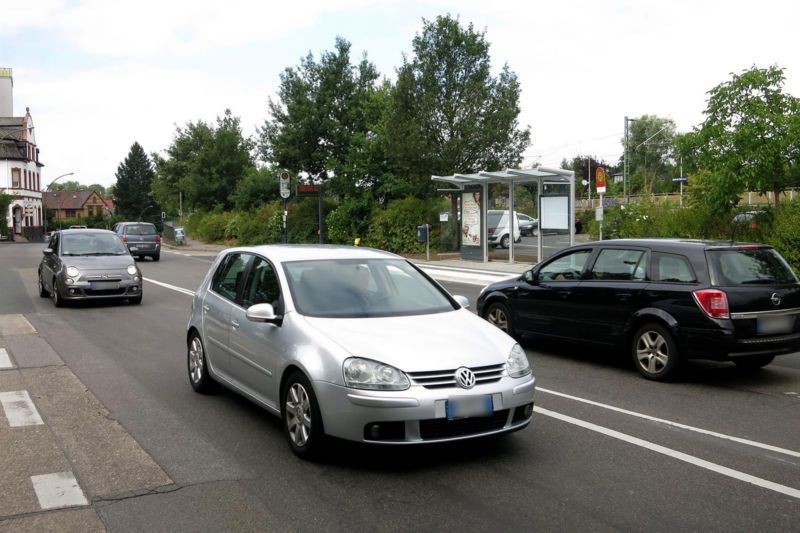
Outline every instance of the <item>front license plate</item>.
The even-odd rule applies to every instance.
[[[105,281],[107,282],[91,282],[91,288],[95,290],[119,289],[119,282]]]
[[[491,416],[493,409],[492,395],[483,395],[481,396],[470,396],[450,399],[446,401],[446,414],[448,419],[471,417]]]
[[[136,251],[139,249],[135,246],[130,246],[129,249],[131,251]]]
[[[790,333],[794,327],[795,316],[779,316],[777,317],[762,317],[757,319],[756,329],[758,333],[769,334]]]

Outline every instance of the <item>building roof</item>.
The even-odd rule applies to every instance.
[[[11,140],[2,140],[2,133],[0,133],[0,159],[18,159],[25,160],[25,150],[23,145]]]
[[[84,205],[91,196],[95,193],[105,204],[105,201],[100,193],[95,191],[68,192],[64,191],[49,191],[44,194],[44,199],[46,207],[53,210],[62,209],[77,210],[82,209]]]
[[[25,131],[25,117],[0,117],[0,140],[5,140],[22,141]]]

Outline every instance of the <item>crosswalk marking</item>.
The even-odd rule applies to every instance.
[[[15,427],[35,425],[42,425],[44,423],[37,410],[27,391],[20,391],[4,392],[0,393],[0,403],[4,411],[10,427]]]
[[[31,476],[33,487],[39,501],[40,507],[44,510],[76,506],[88,505],[88,502],[74,475],[71,471],[40,475]]]
[[[8,352],[5,348],[0,348],[0,370],[14,368],[14,366],[10,359]]]

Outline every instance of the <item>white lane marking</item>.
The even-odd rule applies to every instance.
[[[517,277],[517,275],[487,275],[483,274],[449,270],[443,270],[427,267],[419,267],[425,272],[435,279],[441,281],[446,281],[462,283],[483,286],[496,282]]]
[[[674,427],[691,431],[738,443],[763,449],[778,453],[800,458],[800,452],[725,434],[720,433],[664,419],[659,418],[586,399],[546,389],[541,387],[537,387],[537,391],[546,393],[617,412],[631,416],[656,422]]]
[[[88,502],[73,473],[69,471],[42,475],[31,476],[33,487],[39,501],[40,507],[44,510],[76,506],[88,505]]]
[[[605,435],[676,459],[728,477],[770,490],[795,498],[800,499],[800,490],[748,474],[675,450],[601,426],[552,411],[536,406],[534,412],[547,416],[597,432]]]
[[[13,364],[10,359],[8,352],[4,348],[0,348],[0,369],[8,369],[15,368]]]
[[[184,288],[162,282],[149,278],[143,277],[144,280],[157,285],[185,294],[192,296],[194,296],[195,292]]]
[[[41,425],[44,423],[37,410],[27,391],[20,391],[4,392],[0,393],[0,403],[4,411],[10,427],[16,427],[34,425]]]

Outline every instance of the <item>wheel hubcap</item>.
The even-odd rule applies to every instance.
[[[637,359],[641,367],[648,373],[655,374],[662,372],[665,368],[669,359],[669,349],[665,338],[657,332],[653,331],[649,331],[641,335],[637,343]]]
[[[507,318],[505,314],[501,309],[497,308],[493,308],[488,315],[488,321],[503,331],[508,333],[508,322]]]
[[[311,425],[311,406],[309,397],[304,387],[299,383],[294,383],[287,392],[285,406],[286,418],[286,422],[290,437],[293,443],[299,447],[304,446],[309,440]]]
[[[199,383],[203,375],[204,365],[204,361],[202,344],[199,338],[195,337],[191,343],[189,351],[189,369],[190,377],[195,384]]]

